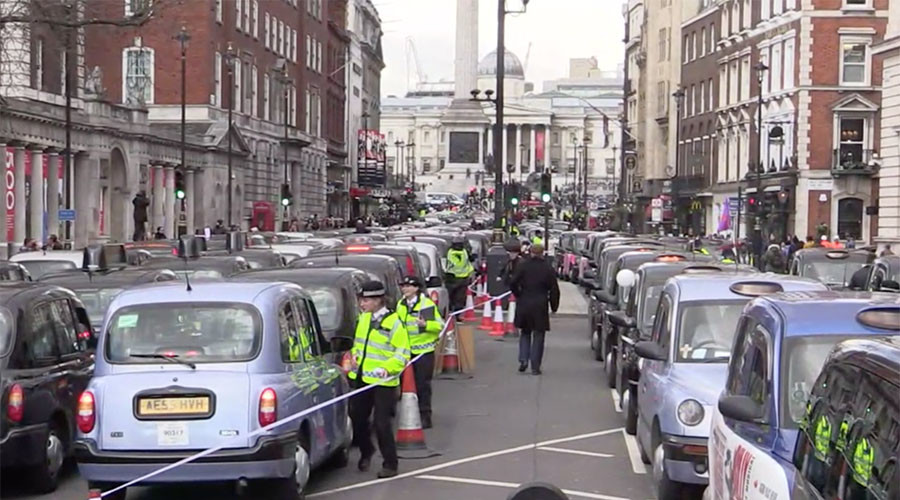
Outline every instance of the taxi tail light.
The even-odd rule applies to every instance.
[[[439,295],[437,291],[433,291],[430,293],[430,297],[433,302],[435,302],[435,304],[439,304]]]
[[[20,384],[14,384],[9,388],[7,403],[7,416],[10,421],[18,423],[23,419],[24,413],[24,392]]]
[[[267,388],[262,391],[259,400],[259,406],[258,419],[260,426],[264,427],[276,422],[277,418],[277,396],[275,390],[271,388]]]
[[[406,260],[406,264],[407,274],[411,276],[415,276],[415,268],[414,263],[411,256],[407,256]]]
[[[367,252],[371,250],[371,247],[367,245],[349,245],[346,247],[346,251],[351,252]]]
[[[78,428],[82,433],[88,433],[93,430],[95,423],[95,401],[93,393],[89,391],[84,391],[79,397],[77,405],[76,420]]]

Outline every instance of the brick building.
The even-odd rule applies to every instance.
[[[728,0],[717,3],[720,16],[718,50],[719,76],[717,118],[718,155],[710,226],[724,218],[725,207],[736,205],[738,188],[760,200],[764,213],[761,228],[765,238],[796,234],[802,238],[820,231],[869,241],[876,222],[864,207],[874,206],[877,191],[876,168],[878,162],[881,65],[871,57],[872,45],[883,37],[886,24],[888,0]],[[758,130],[758,97],[762,93],[762,130]],[[741,235],[749,234],[742,220]],[[762,192],[756,193],[758,182]]]
[[[676,167],[677,173],[673,186],[675,216],[679,227],[694,234],[703,234],[717,230],[707,226],[706,214],[712,211],[712,196],[709,190],[712,185],[712,173],[716,158],[716,143],[715,88],[718,78],[718,65],[716,57],[717,28],[719,21],[719,11],[713,2],[706,1],[694,4],[696,11],[686,13],[687,18],[681,26],[682,46],[682,71],[680,91],[676,100],[681,100],[680,131],[678,138]]]
[[[343,88],[342,57],[345,1],[339,0],[195,0],[162,12],[143,26],[131,28],[95,26],[86,30],[86,66],[101,68],[107,99],[137,108],[146,107],[152,128],[162,133],[180,133],[181,76],[179,31],[184,27],[190,37],[186,49],[186,77],[187,129],[192,140],[210,136],[220,148],[232,144],[232,208],[228,214],[228,172],[226,163],[200,169],[191,164],[185,165],[195,181],[189,192],[197,227],[214,224],[220,218],[244,225],[272,229],[289,216],[304,217],[314,213],[325,213],[326,176],[330,165],[342,168],[346,161],[343,127]],[[146,175],[142,171],[140,188],[149,191],[154,199],[165,198],[170,186],[155,181],[164,166],[150,165]],[[286,213],[279,204],[281,183],[289,183],[294,203]],[[166,210],[153,209],[153,220],[171,224]],[[234,124],[232,135],[228,138],[228,108]]]

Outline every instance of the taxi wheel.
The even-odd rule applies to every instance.
[[[597,361],[603,361],[603,355],[601,351],[600,344],[599,333],[596,328],[592,335],[592,348],[594,355],[594,359]]]
[[[660,441],[655,444],[653,459],[653,472],[654,482],[656,483],[657,495],[658,500],[678,500],[682,498],[681,489],[679,484],[670,480],[665,469],[664,450],[662,442]]]
[[[42,452],[43,457],[40,463],[32,468],[30,472],[32,484],[34,484],[37,491],[43,493],[49,493],[54,491],[58,488],[59,475],[65,461],[67,444],[65,434],[57,423],[51,423]]]
[[[625,431],[630,435],[635,435],[637,430],[637,399],[632,397],[632,392],[630,389],[626,389],[622,396],[621,403],[625,416]]]
[[[607,382],[607,386],[610,388],[615,388],[616,384],[615,377],[616,363],[614,350],[607,348],[604,364],[604,370]]]
[[[273,490],[268,498],[280,500],[303,500],[306,496],[305,489],[310,476],[310,468],[311,466],[308,451],[309,446],[306,442],[306,438],[302,437],[296,441],[294,452],[294,469],[290,477],[274,481],[271,485]]]

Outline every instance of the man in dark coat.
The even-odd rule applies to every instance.
[[[519,371],[524,373],[530,362],[533,375],[540,375],[544,348],[545,333],[550,330],[550,321],[548,307],[555,313],[559,308],[560,293],[555,273],[551,266],[544,260],[543,245],[531,245],[531,258],[519,262],[510,281],[510,287],[517,299],[517,306],[515,324],[521,331],[519,350]]]
[[[146,235],[146,229],[145,225],[148,219],[147,212],[147,208],[150,204],[150,201],[147,197],[145,191],[140,191],[134,198],[132,203],[134,207],[133,215],[134,227],[133,241],[141,241],[145,239]]]

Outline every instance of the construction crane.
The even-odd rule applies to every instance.
[[[416,73],[417,79],[418,77],[417,83],[422,83],[427,81],[427,75],[424,74],[415,44],[412,37],[406,37],[406,53],[407,75],[407,85],[409,91],[410,81],[410,76],[411,64],[415,66]]]
[[[530,55],[532,47],[532,42],[529,42],[528,48],[526,54],[523,66],[523,71],[527,79],[527,71],[530,59]]]

